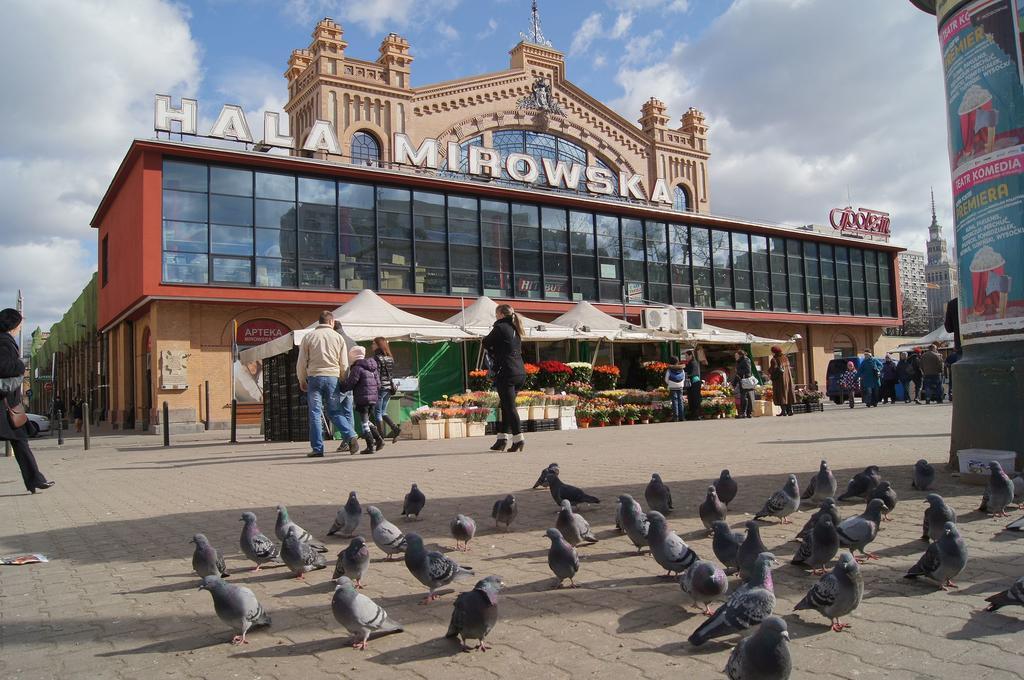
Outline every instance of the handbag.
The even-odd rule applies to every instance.
[[[740,381],[740,385],[741,389],[747,390],[751,390],[756,388],[759,384],[758,380],[755,376],[751,375],[752,376],[741,378]]]
[[[20,403],[13,407],[9,405],[5,397],[4,402],[7,409],[7,415],[10,426],[14,429],[19,429],[25,426],[28,421],[28,417],[24,409],[24,406]]]

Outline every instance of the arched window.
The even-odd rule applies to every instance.
[[[378,166],[381,156],[380,145],[374,136],[364,131],[357,131],[352,138],[351,151],[352,163]]]
[[[686,188],[681,185],[677,185],[674,189],[673,206],[675,211],[684,212],[692,210],[689,193]]]
[[[537,183],[545,182],[544,172],[541,160],[546,158],[554,162],[575,163],[586,167],[588,160],[587,149],[569,140],[546,133],[523,130],[499,130],[492,134],[492,146],[501,152],[503,158],[511,153],[524,153],[536,158],[540,173]],[[615,171],[601,159],[596,159],[596,164],[615,175]],[[503,169],[502,176],[507,179],[507,174]]]

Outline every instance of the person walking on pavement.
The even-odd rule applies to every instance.
[[[858,369],[858,374],[860,378],[862,394],[862,401],[868,407],[876,407],[879,400],[879,395],[881,384],[881,372],[882,366],[880,361],[874,357],[870,351],[865,351],[863,360]]]
[[[81,433],[82,429],[83,407],[83,400],[79,397],[74,397],[72,403],[72,415],[76,432]]]
[[[790,365],[787,357],[778,345],[771,348],[772,355],[769,365],[769,373],[772,383],[773,402],[782,408],[781,416],[793,416],[793,406],[796,401],[795,388],[792,377]]]
[[[923,388],[925,400],[925,404],[929,404],[933,401],[940,404],[943,400],[941,379],[944,365],[943,359],[937,350],[937,345],[933,344],[921,356],[920,362],[923,379]]]
[[[896,364],[891,355],[886,354],[882,363],[881,374],[881,403],[896,404],[896,386],[898,382],[898,374]]]
[[[734,356],[737,362],[733,382],[734,388],[740,393],[740,406],[738,418],[753,418],[753,397],[757,381],[753,374],[751,361],[744,350],[737,350]]]
[[[673,415],[673,422],[680,422],[685,419],[683,394],[687,386],[685,368],[677,357],[674,356],[669,359],[669,365],[665,372],[664,381],[669,392]]]
[[[904,403],[911,403],[911,398],[910,387],[912,380],[910,363],[906,352],[901,352],[899,360],[896,367],[897,377],[903,392],[903,399]]]
[[[688,420],[702,420],[702,398],[701,391],[702,383],[699,360],[695,350],[691,349],[684,354],[686,379],[687,403],[689,410]]]
[[[524,451],[525,442],[521,429],[521,423],[516,407],[516,396],[526,380],[526,372],[522,356],[521,343],[524,330],[521,321],[510,304],[500,304],[496,310],[496,320],[491,331],[482,341],[483,347],[490,357],[494,388],[498,394],[500,403],[501,419],[498,424],[497,441],[489,448],[494,451],[505,451],[509,435],[513,435],[510,452]]]
[[[365,348],[357,345],[350,349],[348,355],[350,365],[348,376],[339,382],[338,387],[339,392],[352,392],[356,410],[359,414],[362,422],[362,433],[367,446],[361,453],[372,454],[384,448],[385,443],[376,425],[378,421],[376,410],[380,392],[381,382],[377,362],[373,359],[365,359]]]
[[[349,364],[346,342],[340,333],[335,332],[333,314],[329,311],[322,311],[319,317],[319,322],[315,329],[306,334],[300,344],[296,369],[299,386],[302,391],[307,392],[309,407],[309,434],[311,449],[308,457],[324,457],[323,429],[322,422],[325,405],[328,417],[335,428],[340,431],[344,440],[338,451],[346,448],[353,454],[358,452],[358,440],[353,430],[351,406],[346,408],[347,402],[338,388],[340,380],[346,375]]]
[[[392,439],[392,443],[396,443],[401,436],[401,428],[395,424],[387,413],[387,409],[390,399],[397,391],[393,379],[393,374],[395,367],[395,362],[387,340],[381,336],[373,339],[372,347],[374,360],[377,364],[381,387],[376,408],[377,428],[383,436],[384,423],[388,424],[390,431],[385,436]]]
[[[908,358],[909,370],[910,378],[914,386],[914,396],[913,403],[920,404],[920,398],[922,394],[922,386],[923,376],[921,368],[921,357],[922,353],[921,348],[915,348],[913,353]]]
[[[855,406],[855,395],[859,382],[859,377],[857,372],[857,368],[852,361],[848,361],[846,367],[846,371],[839,376],[839,383],[843,397],[849,400],[849,408],[853,409]]]
[[[48,489],[54,485],[55,481],[49,481],[39,470],[34,456],[28,443],[28,432],[25,424],[15,428],[11,420],[10,410],[22,406],[22,397],[21,390],[25,373],[25,367],[16,340],[23,321],[22,314],[13,308],[0,310],[0,399],[5,407],[0,415],[0,441],[6,441],[11,443],[26,489],[33,494],[38,490]]]

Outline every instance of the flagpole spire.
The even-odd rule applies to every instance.
[[[528,42],[548,47],[552,46],[551,42],[545,38],[542,30],[537,3],[537,0],[532,0],[530,26],[528,34],[520,33],[521,40]]]

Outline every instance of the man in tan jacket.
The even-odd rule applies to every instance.
[[[349,364],[347,347],[343,337],[333,328],[333,315],[329,310],[320,313],[318,326],[305,335],[300,345],[296,369],[300,389],[307,393],[309,408],[309,435],[311,447],[310,457],[324,457],[324,448],[322,418],[325,403],[328,415],[335,429],[341,432],[344,442],[337,451],[347,449],[353,454],[358,452],[358,440],[353,429],[351,402],[338,390],[339,382],[346,375]]]

